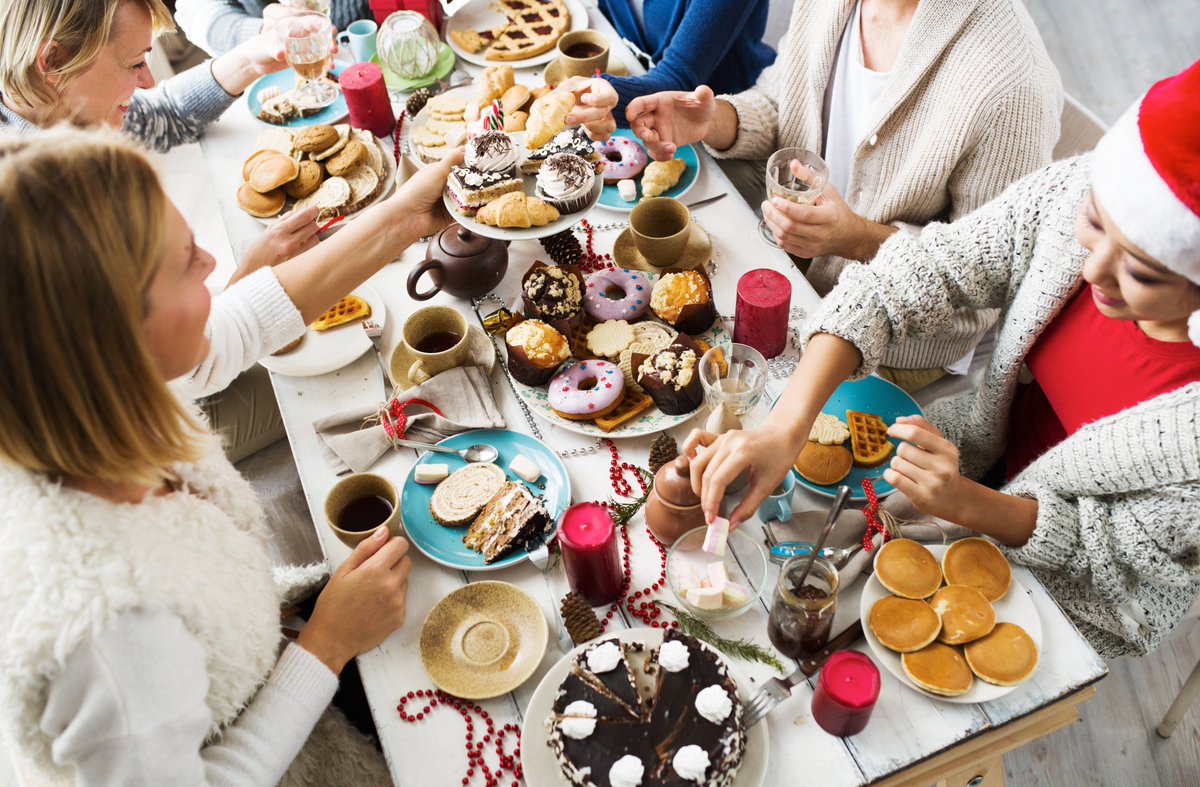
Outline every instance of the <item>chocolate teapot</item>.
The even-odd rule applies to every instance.
[[[457,297],[471,298],[491,292],[505,276],[508,262],[507,245],[504,241],[483,237],[458,224],[451,224],[432,238],[427,247],[426,259],[412,270],[407,281],[407,292],[413,299],[421,301],[428,300],[441,291]],[[423,292],[417,290],[418,282],[427,271],[434,287]]]
[[[659,468],[645,508],[646,523],[651,532],[665,547],[669,547],[686,532],[707,525],[700,499],[692,490],[690,478],[690,459],[686,456],[680,456]]]

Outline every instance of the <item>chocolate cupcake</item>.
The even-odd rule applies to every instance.
[[[536,195],[543,200],[557,209],[563,214],[575,213],[586,208],[590,202],[593,189],[597,176],[594,164],[572,153],[555,153],[546,159],[537,176]]]
[[[526,385],[540,386],[548,383],[558,368],[570,355],[569,341],[550,325],[537,319],[521,321],[507,330],[505,337],[509,370],[515,380]]]
[[[712,294],[711,284],[707,276],[701,271],[667,271],[655,284],[651,296],[650,308],[657,317],[682,332],[695,335],[708,330],[716,320],[717,313]]]
[[[525,315],[543,320],[564,333],[570,333],[570,327],[580,324],[583,316],[583,278],[576,266],[563,266],[553,267],[539,261],[528,270],[522,280],[522,290]]]
[[[701,353],[696,344],[686,335],[678,335],[670,346],[651,355],[634,353],[631,360],[637,382],[651,397],[659,409],[666,415],[680,415],[692,412],[700,406],[704,395],[698,367]]]

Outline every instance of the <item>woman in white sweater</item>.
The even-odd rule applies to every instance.
[[[281,648],[278,592],[273,584],[261,509],[191,405],[167,384],[207,356],[210,297],[203,281],[214,265],[164,194],[147,160],[115,135],[61,129],[0,141],[0,225],[5,227],[8,248],[0,272],[0,298],[11,319],[0,340],[0,576],[0,724],[28,784],[165,785],[381,784],[389,781],[381,756],[328,707],[344,665],[404,624],[408,542],[382,528],[362,543],[331,577],[298,640]],[[441,225],[433,209],[442,185],[431,176],[413,179],[393,198],[408,217],[374,232],[416,239]],[[261,353],[278,315],[255,314],[251,300],[225,301],[229,319],[241,328],[242,353]],[[297,311],[284,296],[279,308]]]
[[[1106,656],[1144,654],[1159,644],[1200,593],[1200,351],[1200,70],[1199,64],[1158,84],[1107,133],[1094,154],[1067,160],[1022,179],[996,200],[956,223],[928,225],[919,237],[899,233],[884,245],[873,265],[851,268],[807,325],[807,348],[793,378],[762,429],[721,436],[692,433],[687,448],[698,451],[691,478],[709,516],[715,516],[728,483],[747,468],[752,481],[730,520],[744,521],[786,473],[808,437],[815,415],[841,380],[872,373],[889,344],[942,331],[956,308],[1001,308],[1002,314],[995,351],[978,390],[933,404],[927,420],[902,417],[888,432],[902,442],[883,476],[924,512],[973,529],[1007,544],[1011,559],[1030,567],[1098,650]],[[1000,462],[1009,484],[998,491],[974,482]],[[1033,372],[1033,387],[1017,386],[1023,364]]]

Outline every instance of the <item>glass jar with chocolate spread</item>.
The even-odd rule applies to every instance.
[[[808,555],[793,557],[781,569],[768,622],[768,634],[773,645],[781,652],[793,659],[798,659],[820,650],[829,641],[836,606],[839,581],[837,569],[825,558],[816,558],[802,586],[797,584],[808,560]]]

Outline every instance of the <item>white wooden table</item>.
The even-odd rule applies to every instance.
[[[927,783],[953,776],[964,785],[1004,752],[1077,719],[1074,706],[1092,696],[1090,686],[1107,674],[1105,666],[1028,571],[1015,572],[1031,591],[1044,628],[1041,662],[1033,678],[1006,697],[983,706],[947,704],[918,695],[883,670],[881,699],[865,732],[845,740],[826,735],[810,718],[811,684],[803,684],[767,720],[772,741],[768,784],[856,785],[884,781]],[[397,784],[459,784],[467,768],[460,715],[440,709],[420,724],[403,724],[394,708],[406,692],[432,686],[419,660],[418,636],[423,619],[438,601],[467,582],[496,578],[516,585],[536,600],[552,626],[558,626],[557,606],[568,588],[560,567],[544,574],[528,563],[497,572],[475,573],[445,569],[414,550],[408,598],[408,623],[377,649],[357,659],[387,760]],[[383,387],[376,361],[368,354],[338,372],[306,379],[273,375],[274,386],[314,523],[329,562],[335,567],[350,553],[325,525],[322,502],[337,478],[322,457],[312,422],[333,411],[379,403]],[[772,267],[786,274],[793,284],[793,306],[810,312],[819,299],[784,254],[759,241],[755,217],[710,157],[702,154],[702,173],[685,202],[728,191],[726,198],[695,210],[695,216],[713,238],[715,270],[713,280],[719,313],[733,314],[735,285],[740,272],[753,267]],[[240,166],[262,128],[239,101],[207,134],[203,143],[235,256],[261,231],[263,226],[237,208],[233,197],[240,180]],[[369,281],[386,303],[385,351],[395,346],[404,317],[416,307],[405,291],[406,274],[425,252],[423,245],[411,248]],[[565,460],[576,501],[610,499],[606,451]],[[534,677],[512,693],[480,704],[498,724],[519,722],[539,679],[562,656],[553,637]],[[631,524],[633,588],[647,587],[657,575],[658,560],[640,515]],[[769,647],[766,629],[769,591],[753,611],[713,627],[725,637],[747,637]],[[517,292],[522,271],[545,254],[536,241],[511,244],[508,274],[496,292],[508,302]],[[511,430],[530,431],[500,367],[492,377],[496,398]],[[372,470],[401,485],[416,455],[407,450],[384,457]],[[863,581],[859,580],[843,590],[833,631],[840,631],[856,618]],[[540,432],[555,451],[583,447],[594,441],[539,421]],[[651,437],[618,441],[622,460],[645,466]],[[793,502],[795,512],[824,508],[826,500],[799,490]],[[738,663],[753,683],[770,677],[774,670],[758,663]],[[623,221],[624,215],[599,209],[589,218],[595,225]],[[610,252],[617,230],[596,232],[596,250]],[[475,320],[467,302],[441,294],[429,302],[453,305]],[[1003,769],[989,768],[984,784],[1002,783]],[[632,621],[622,611],[608,631],[629,627]],[[761,523],[753,519],[744,526],[761,540]],[[673,431],[679,441],[702,417]],[[774,379],[768,389],[773,399],[786,380]],[[767,586],[772,587],[778,568],[771,566]],[[518,78],[532,82],[538,75],[527,71]]]

